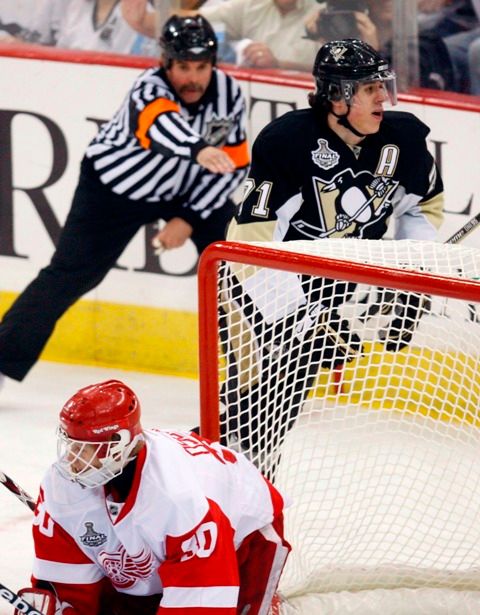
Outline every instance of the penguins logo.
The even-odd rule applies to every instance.
[[[303,220],[292,221],[292,226],[301,234],[311,239],[319,239],[333,236],[338,237],[364,237],[368,228],[391,215],[391,201],[394,193],[398,186],[398,181],[383,177],[376,177],[366,170],[355,175],[350,168],[338,174],[331,181],[325,181],[318,177],[313,177],[314,187],[320,219],[320,227]]]

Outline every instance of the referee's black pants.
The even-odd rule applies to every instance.
[[[141,227],[160,218],[168,220],[175,216],[183,217],[181,203],[156,203],[138,202],[116,195],[102,185],[88,160],[83,159],[79,182],[74,195],[72,205],[51,261],[24,290],[5,314],[0,325],[0,372],[16,380],[22,380],[37,360],[54,329],[56,322],[75,301],[98,285],[115,264],[127,245]],[[226,227],[233,214],[233,204],[229,201],[226,206],[214,211],[207,221],[196,224],[191,238],[200,253],[210,242],[224,239]]]

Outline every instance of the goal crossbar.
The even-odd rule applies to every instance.
[[[211,324],[217,320],[218,266],[222,261],[226,261],[255,266],[261,265],[268,261],[271,268],[301,274],[318,275],[357,283],[372,284],[383,287],[444,296],[454,299],[462,298],[467,301],[480,302],[480,282],[464,279],[454,279],[436,274],[405,270],[384,266],[380,267],[372,265],[308,254],[296,254],[291,252],[263,246],[255,246],[254,252],[247,243],[220,241],[210,244],[200,257],[198,268],[198,285],[199,297],[198,314],[199,338],[201,342],[199,349],[200,408],[212,408],[209,412],[201,411],[201,431],[213,439],[219,439],[218,413],[219,367],[217,346],[218,332]]]

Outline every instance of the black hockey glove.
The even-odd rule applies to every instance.
[[[380,331],[379,336],[387,351],[392,352],[397,352],[409,345],[423,315],[430,309],[431,301],[428,296],[415,293],[399,292],[396,296],[393,310],[394,316],[387,328]]]

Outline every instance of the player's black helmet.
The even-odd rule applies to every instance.
[[[215,66],[218,45],[215,33],[209,22],[203,17],[199,15],[186,17],[181,17],[174,14],[164,25],[160,39],[160,44],[164,57],[166,61],[179,60],[209,60]]]
[[[343,99],[349,104],[357,89],[359,84],[374,81],[384,82],[392,104],[396,104],[396,79],[394,71],[390,69],[388,63],[373,47],[358,39],[343,39],[329,42],[322,46],[317,54],[312,72],[316,83],[316,97],[325,101],[333,101]]]

